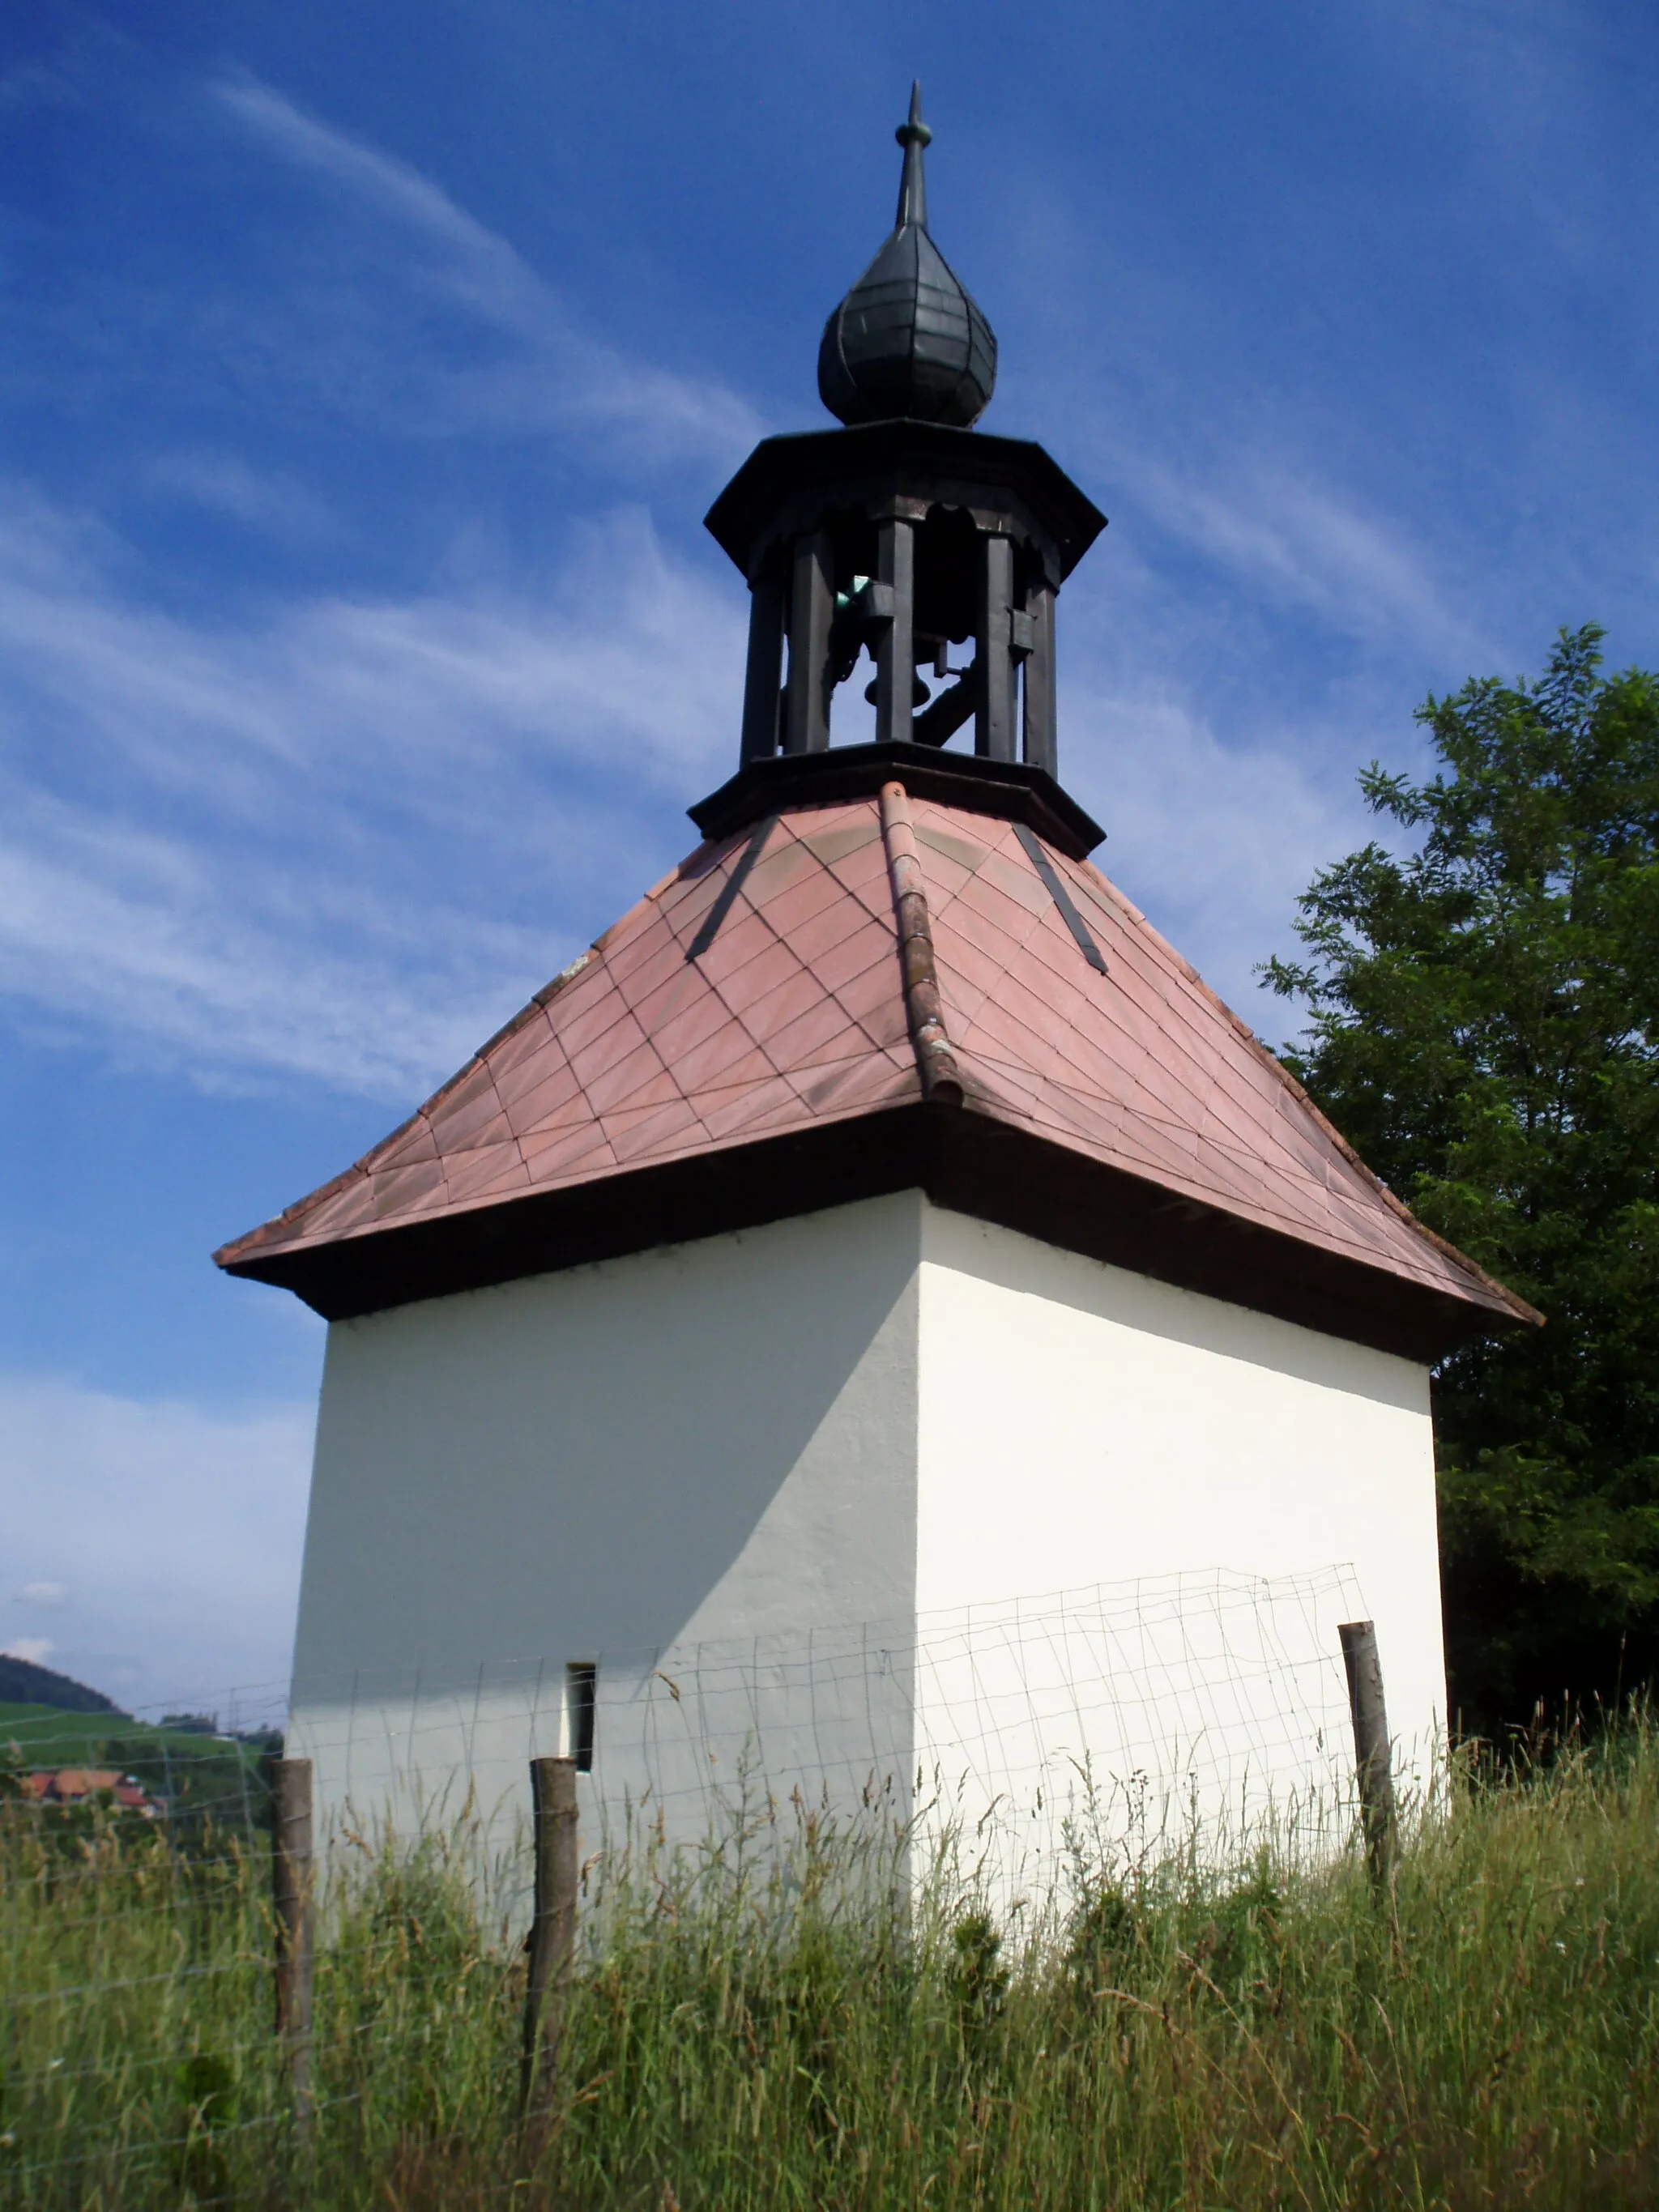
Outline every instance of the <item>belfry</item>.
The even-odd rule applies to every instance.
[[[216,1255],[228,1272],[291,1289],[330,1322],[295,1652],[291,1742],[314,1759],[323,1807],[516,1802],[529,1753],[567,1752],[587,1771],[586,1822],[650,1804],[678,1833],[702,1828],[710,1778],[756,1759],[777,1798],[890,1791],[902,1813],[928,1762],[971,1778],[969,1802],[1064,1802],[1058,1778],[1139,1759],[1078,1591],[1298,1586],[1310,1609],[1363,1589],[1402,1744],[1425,1747],[1444,1719],[1429,1367],[1455,1344],[1525,1322],[1529,1310],[1417,1223],[1089,856],[1103,834],[1061,782],[1056,601],[1105,520],[1042,447],[976,428],[996,380],[995,337],[929,232],[920,99],[911,100],[896,228],[823,329],[818,390],[839,426],[765,440],[716,499],[707,525],[748,586],[750,643],[736,772],[690,810],[698,844],[398,1129],[341,1176]],[[1237,1704],[1207,1718],[1209,1773],[1243,1759],[1261,1789],[1305,1789],[1316,1730]]]
[[[1055,781],[1054,594],[1104,526],[1104,518],[1040,447],[973,431],[994,389],[997,343],[984,315],[955,276],[927,231],[922,150],[930,138],[916,96],[898,136],[905,157],[895,230],[870,267],[829,318],[819,353],[819,394],[845,428],[765,441],[719,497],[707,525],[750,586],[750,622],[739,775],[692,811],[708,835],[799,790],[829,796],[902,767],[915,793],[996,789],[1001,807],[1082,858],[1102,834]],[[842,750],[825,782],[834,697],[865,652],[874,665],[875,745]],[[971,723],[974,751],[942,757],[944,747]],[[970,654],[954,672],[952,653]]]

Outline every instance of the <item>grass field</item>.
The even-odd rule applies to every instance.
[[[108,1833],[62,1844],[15,1807],[7,1819],[0,1911],[5,2023],[0,2099],[0,2203],[9,2208],[184,2206],[696,2208],[1079,2207],[1650,2207],[1659,2197],[1659,1735],[1639,1717],[1606,1741],[1484,1786],[1455,1785],[1449,1811],[1410,1836],[1391,1893],[1375,1897],[1360,1860],[1299,1875],[1263,1856],[1220,1879],[1179,1860],[1091,1875],[1080,1850],[1077,1894],[994,1929],[941,1868],[921,1902],[886,1903],[872,1839],[803,1827],[730,1837],[710,1860],[605,1869],[550,2093],[528,2126],[516,2118],[522,1963],[501,1930],[479,1923],[464,1875],[465,1833],[402,1850],[349,1844],[319,1958],[310,2135],[297,2130],[270,2030],[266,1871],[257,1838],[185,1857],[154,1836]]]

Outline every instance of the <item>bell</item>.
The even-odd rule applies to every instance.
[[[918,677],[914,679],[912,705],[914,709],[920,709],[927,704],[931,696],[926,684]],[[873,706],[878,704],[878,680],[870,682],[866,688],[864,696],[867,702]]]

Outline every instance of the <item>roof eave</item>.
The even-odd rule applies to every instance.
[[[763,1224],[908,1188],[921,1189],[937,1204],[1060,1248],[1340,1338],[1430,1364],[1461,1344],[1525,1326],[1538,1316],[1466,1261],[1468,1292],[1450,1291],[1263,1225],[973,1109],[910,1103],[683,1158],[307,1245],[230,1246],[217,1258],[227,1273],[289,1289],[331,1322]]]

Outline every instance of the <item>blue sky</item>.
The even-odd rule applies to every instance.
[[[106,8],[40,0],[0,22],[0,1638],[140,1704],[204,1700],[286,1668],[322,1326],[282,1294],[219,1279],[207,1254],[355,1158],[695,842],[682,812],[735,762],[744,596],[699,518],[757,435],[815,424],[817,332],[890,222],[908,79],[924,82],[933,231],[1000,333],[1002,380],[986,427],[1042,440],[1112,518],[1061,603],[1061,773],[1110,832],[1102,862],[1257,1028],[1279,1037],[1286,1018],[1252,982],[1311,872],[1366,834],[1352,780],[1364,760],[1420,761],[1413,706],[1471,674],[1536,668],[1558,624],[1601,621],[1615,664],[1659,659],[1653,489],[1659,457],[1659,19],[1636,0],[1099,4],[568,5],[565,0],[235,0]]]

